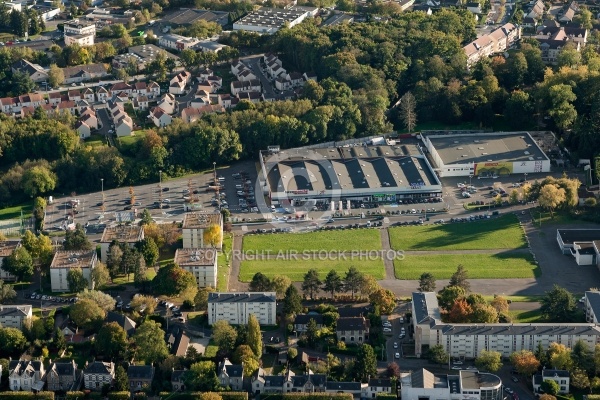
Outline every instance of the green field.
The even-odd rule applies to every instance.
[[[411,255],[405,255],[405,260],[398,260],[394,261],[395,274],[398,279],[409,280],[417,280],[423,272],[432,273],[436,279],[449,279],[456,269],[460,263],[466,268],[470,279],[495,279],[518,278],[532,278],[541,275],[539,267],[533,263],[532,255],[526,254],[448,254],[426,255]]]
[[[223,238],[223,246],[222,251],[218,255],[218,262],[217,291],[222,292],[226,292],[228,288],[229,275],[230,267],[230,261],[226,255],[230,254],[233,246],[233,234],[225,234]]]
[[[92,134],[89,138],[85,140],[85,144],[92,147],[100,147],[105,146],[107,145],[106,140],[106,138],[102,135],[96,134]]]
[[[428,225],[397,227],[389,229],[391,247],[396,250],[413,251],[436,250],[464,250],[487,249],[513,249],[526,247],[524,233],[515,215],[510,214],[497,218],[466,223],[455,223],[439,225],[432,224]]]
[[[541,313],[539,309],[533,310],[519,310],[509,311],[509,314],[513,322],[518,323],[527,323],[540,322],[544,322],[541,316]]]
[[[320,231],[308,233],[298,233],[250,235],[245,235],[243,239],[243,252],[251,251],[270,252],[275,254],[279,251],[292,251],[302,252],[306,250],[311,250],[318,251],[322,250],[329,251],[340,251],[381,250],[381,243],[379,230],[373,229],[362,229],[358,230],[328,231]]]
[[[333,269],[337,271],[339,275],[343,276],[350,266],[355,266],[361,272],[365,274],[370,275],[379,280],[385,278],[385,272],[382,260],[367,260],[363,261],[355,260],[300,260],[270,260],[255,260],[249,261],[245,260],[241,262],[239,280],[243,282],[250,282],[255,273],[260,272],[271,278],[277,275],[283,275],[287,276],[293,281],[298,282],[302,281],[307,271],[312,268],[318,271],[321,279],[324,279],[328,272]]]
[[[21,211],[23,218],[30,218],[32,214],[32,205],[28,204],[30,205],[17,206],[0,209],[0,220],[13,219],[21,218]]]

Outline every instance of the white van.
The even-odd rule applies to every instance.
[[[234,187],[236,187],[236,189],[243,189],[243,185],[238,184]]]
[[[53,196],[49,196],[48,199],[48,204],[53,204]]]

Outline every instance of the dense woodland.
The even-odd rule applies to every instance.
[[[574,158],[594,158],[599,148],[600,106],[597,94],[600,87],[600,61],[594,37],[581,54],[566,45],[555,68],[544,66],[537,42],[526,40],[506,58],[498,56],[480,63],[467,72],[462,46],[475,37],[474,21],[468,12],[460,10],[443,10],[430,16],[417,12],[402,13],[387,23],[372,22],[321,28],[314,19],[290,29],[284,28],[269,38],[240,32],[229,35],[227,41],[234,45],[278,52],[288,70],[316,71],[320,82],[308,82],[299,100],[256,104],[244,102],[229,113],[208,115],[191,126],[178,121],[163,129],[148,132],[145,138],[132,145],[119,148],[101,147],[91,148],[79,143],[72,127],[75,118],[65,115],[54,117],[50,123],[40,111],[31,118],[17,121],[2,116],[0,165],[6,172],[0,181],[0,203],[17,202],[23,194],[23,177],[30,168],[37,166],[39,189],[29,183],[29,196],[43,193],[97,190],[97,182],[103,177],[107,188],[156,180],[158,171],[174,176],[212,166],[213,161],[223,164],[242,158],[254,158],[258,151],[276,143],[286,148],[320,142],[377,134],[403,128],[400,108],[391,107],[403,95],[410,91],[414,96],[419,123],[431,122],[451,127],[466,123],[483,128],[504,130],[545,128],[555,130]],[[1,71],[10,71],[9,64],[22,57],[48,66],[50,55],[27,50],[2,48],[0,52]],[[112,43],[95,46],[87,50],[89,61],[106,60],[119,50]],[[4,77],[6,94],[19,94],[30,85],[9,73]],[[63,65],[73,64],[80,50],[67,48],[50,54]],[[152,77],[163,77],[168,66],[164,66]]]

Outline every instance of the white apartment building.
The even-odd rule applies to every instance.
[[[600,312],[600,292],[594,291],[586,291],[584,298],[584,303],[586,315],[586,322],[597,324],[599,322]]]
[[[20,241],[2,241],[0,244],[0,266],[1,266],[3,261],[5,257],[7,257],[12,254],[13,251],[20,245]],[[0,280],[1,279],[6,282],[9,281],[15,281],[16,277],[10,273],[4,270],[0,267]]]
[[[143,227],[135,225],[128,226],[124,225],[122,226],[108,227],[104,229],[100,244],[101,246],[101,261],[106,262],[108,251],[111,243],[115,240],[120,243],[126,243],[131,249],[135,246],[137,242],[144,240],[144,232]]]
[[[68,45],[77,44],[81,46],[87,46],[94,45],[94,36],[92,35],[65,35],[64,38],[65,45],[70,46]]]
[[[66,45],[78,44],[82,46],[86,46],[93,45],[96,32],[96,28],[95,23],[91,22],[76,20],[65,22],[64,27],[64,41]]]
[[[20,329],[31,320],[32,316],[32,305],[0,305],[0,326],[5,327],[10,327]]]
[[[594,324],[584,323],[553,324],[549,323],[519,323],[459,324],[443,323],[439,317],[439,307],[435,293],[428,293],[414,292],[412,296],[412,306],[415,347],[415,354],[420,357],[425,346],[432,347],[441,344],[451,358],[476,358],[482,350],[500,352],[503,357],[508,357],[514,352],[522,350],[534,351],[540,343],[544,348],[548,348],[551,343],[555,342],[563,344],[568,347],[573,347],[578,340],[583,341],[590,349],[600,342],[600,328]]]
[[[84,279],[87,280],[89,289],[94,289],[94,283],[92,277],[92,271],[95,267],[97,263],[97,255],[94,249],[89,251],[57,251],[50,266],[50,270],[51,288],[52,292],[69,292],[69,287],[67,278],[69,271],[76,268],[81,269]]]
[[[170,49],[181,51],[185,49],[196,48],[200,41],[199,39],[175,34],[166,34],[159,37],[159,46]]]
[[[210,287],[216,287],[217,283],[217,250],[212,248],[194,249],[182,248],[184,249],[177,249],[175,255],[174,262],[182,268],[192,274],[196,280],[199,288]]]
[[[221,212],[203,211],[196,211],[185,214],[182,227],[183,239],[183,248],[193,249],[198,248],[203,248],[212,247],[204,241],[204,231],[209,227],[213,225],[219,225],[222,233],[223,227],[223,221]],[[221,249],[222,245],[222,241],[214,247]]]
[[[401,394],[402,400],[419,400],[423,399],[450,400],[457,399],[480,400],[501,400],[503,397],[501,379],[496,375],[467,370],[460,370],[458,375],[435,374],[423,368],[414,372],[404,373],[400,376]]]
[[[261,325],[271,325],[276,324],[276,292],[238,292],[234,293],[226,292],[214,292],[209,294],[208,303],[208,318],[211,325],[220,320],[225,320],[234,325],[247,324],[250,314],[254,314]]]

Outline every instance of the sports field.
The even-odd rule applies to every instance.
[[[380,232],[376,229],[356,229],[352,230],[321,231],[305,233],[290,233],[272,234],[244,235],[243,242],[243,251],[257,251],[274,253],[292,251],[302,252],[307,250],[318,251],[340,251],[381,250]]]
[[[416,255],[412,253],[406,255],[404,259],[394,261],[395,276],[399,279],[408,280],[418,280],[422,273],[427,272],[432,273],[436,279],[449,279],[456,269],[460,263],[467,269],[469,279],[533,278],[541,274],[539,267],[535,264],[531,255],[519,253],[485,254],[440,254]]]
[[[464,223],[430,224],[426,225],[394,227],[389,229],[391,247],[396,250],[413,251],[436,250],[461,250],[494,249],[512,249],[523,248],[527,246],[524,233],[515,215],[511,214],[495,218]]]
[[[385,274],[383,262],[381,259],[375,260],[344,260],[340,259],[336,260],[304,260],[300,257],[296,260],[273,260],[275,259],[262,260],[242,261],[240,267],[239,280],[243,282],[249,282],[256,273],[260,272],[271,278],[277,275],[285,275],[295,282],[303,282],[304,276],[309,269],[316,269],[319,273],[321,279],[324,279],[328,272],[333,269],[337,271],[340,276],[344,276],[349,267],[354,266],[363,274],[370,275],[379,280],[384,278]]]

